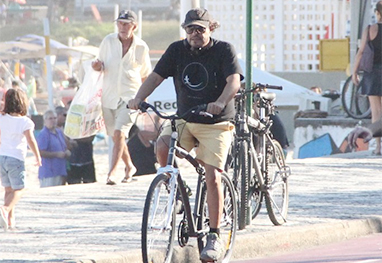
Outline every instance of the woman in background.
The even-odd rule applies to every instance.
[[[36,165],[41,166],[41,158],[33,132],[35,126],[31,119],[26,116],[28,107],[28,100],[25,92],[20,89],[11,89],[6,92],[5,99],[4,109],[0,116],[0,173],[2,185],[5,189],[4,206],[0,206],[0,224],[5,230],[15,228],[15,206],[22,196],[25,185],[26,172],[25,169],[25,160],[27,152],[27,145],[31,149],[36,159]]]
[[[372,123],[380,120],[382,116],[382,1],[378,1],[376,5],[375,11],[377,22],[364,30],[361,41],[361,44],[355,58],[352,77],[353,83],[358,86],[360,83],[358,74],[358,70],[363,52],[367,44],[368,36],[372,45],[374,48],[374,53],[373,68],[372,72],[364,72],[362,83],[362,94],[367,95],[370,103],[371,111]],[[376,137],[376,147],[372,154],[376,155],[381,155],[381,137]]]

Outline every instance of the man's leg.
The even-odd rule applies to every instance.
[[[132,179],[137,170],[132,161],[127,144],[124,139],[124,146],[122,154],[122,159],[125,164],[126,168],[125,169],[125,176],[122,182],[131,182]]]
[[[112,180],[111,178],[115,175],[119,161],[123,155],[124,157],[124,161],[127,167],[128,167],[128,160],[130,156],[127,152],[127,147],[125,141],[125,137],[124,133],[119,130],[115,130],[112,139],[113,137],[113,142],[114,144],[112,153],[112,157],[110,170],[108,174],[107,183],[110,184],[115,184]],[[131,163],[131,158],[130,161]]]
[[[223,211],[223,195],[221,185],[221,175],[216,168],[210,165],[205,164],[206,176],[205,175],[207,187],[207,203],[209,212],[210,220],[210,228],[216,229],[220,229],[220,223]]]
[[[156,154],[157,160],[160,166],[161,167],[162,167],[166,166],[169,147],[170,137],[169,135],[163,135],[165,136],[161,136],[157,139],[156,146]]]
[[[218,171],[216,167],[206,164],[205,165],[206,174],[207,194],[207,202],[210,220],[210,232],[207,236],[207,243],[200,256],[202,260],[209,261],[215,261],[221,258],[224,254],[225,249],[223,241],[220,238],[220,224],[223,211],[224,199],[221,186],[221,175]]]

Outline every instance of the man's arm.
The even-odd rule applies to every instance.
[[[152,72],[142,84],[136,95],[134,99],[130,100],[128,103],[129,108],[132,109],[138,109],[139,103],[145,100],[163,81],[165,79],[158,74],[154,72]]]
[[[226,81],[227,83],[222,93],[216,101],[214,102],[209,103],[207,107],[207,112],[216,115],[220,114],[221,112],[228,103],[233,99],[235,95],[238,91],[240,87],[240,74],[236,73],[231,75],[227,77]]]

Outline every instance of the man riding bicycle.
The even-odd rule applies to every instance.
[[[187,34],[186,39],[172,43],[165,52],[150,75],[140,88],[135,98],[128,103],[129,109],[138,109],[139,103],[146,99],[165,78],[173,77],[177,96],[178,114],[181,115],[191,108],[198,105],[207,104],[206,112],[213,114],[213,118],[192,114],[177,122],[177,128],[180,140],[180,146],[189,151],[198,143],[196,157],[204,166],[206,171],[207,195],[207,201],[210,219],[210,232],[207,237],[207,244],[201,254],[201,261],[216,261],[224,254],[224,246],[219,236],[220,222],[223,210],[223,194],[221,188],[221,179],[220,174],[223,170],[233,135],[234,126],[231,122],[235,112],[233,99],[240,87],[240,82],[243,78],[241,69],[238,63],[235,51],[231,44],[211,38],[212,32],[218,27],[218,23],[212,19],[207,10],[202,8],[189,10],[182,25]],[[166,165],[169,138],[171,133],[171,127],[166,126],[157,141],[157,160],[162,167]]]

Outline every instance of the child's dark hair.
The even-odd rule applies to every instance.
[[[10,89],[6,92],[5,97],[5,103],[3,112],[8,114],[13,113],[17,113],[23,116],[27,116],[28,102],[27,96],[26,94],[23,90],[19,89]]]

